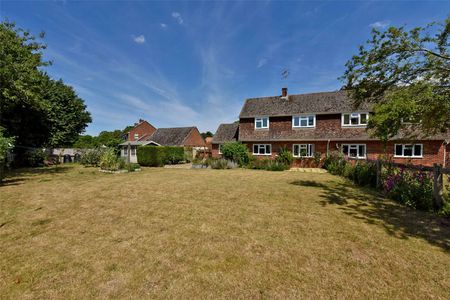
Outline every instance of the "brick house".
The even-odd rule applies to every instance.
[[[221,124],[212,142],[212,154],[214,158],[220,156],[220,147],[224,142],[237,140],[247,145],[249,150],[255,157],[262,158],[266,157],[274,158],[282,147],[287,147],[296,158],[303,158],[313,157],[315,153],[325,154],[335,150],[342,152],[347,157],[357,159],[375,159],[380,156],[391,157],[395,162],[427,165],[431,165],[435,163],[449,165],[450,158],[449,151],[450,133],[437,135],[430,137],[419,137],[413,141],[408,140],[401,133],[385,145],[379,140],[370,136],[366,129],[368,120],[373,112],[370,104],[363,104],[356,112],[353,108],[352,103],[345,91],[326,92],[306,94],[287,95],[287,88],[283,88],[281,96],[264,97],[247,99],[242,108],[239,118],[239,125],[231,124]],[[295,160],[298,165],[300,160]]]
[[[142,119],[139,119],[139,122],[134,124],[134,127],[127,133],[126,140],[129,141],[137,141],[143,138],[152,134],[156,131],[156,128],[148,122]]]
[[[146,121],[140,120],[130,131],[127,138],[127,141],[121,144],[121,157],[128,158],[128,151],[130,151],[130,161],[136,163],[137,161],[137,150],[138,146],[148,145],[159,146],[178,146],[186,148],[192,148],[194,152],[199,149],[203,149],[206,145],[197,127],[192,127],[156,128]]]

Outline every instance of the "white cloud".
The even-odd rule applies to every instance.
[[[172,12],[171,16],[172,14],[172,16],[180,25],[184,23],[184,21],[179,12]]]
[[[263,58],[259,60],[257,66],[257,68],[261,68],[262,66],[266,65],[268,60],[265,58]]]
[[[167,28],[167,24],[163,23],[160,23],[160,26],[163,28]]]
[[[136,37],[133,36],[134,43],[135,42],[139,44],[141,44],[145,43],[146,39],[145,41],[145,37],[144,35],[140,35]]]
[[[383,21],[378,21],[371,24],[369,26],[373,28],[385,28],[390,25],[390,21],[385,20]]]

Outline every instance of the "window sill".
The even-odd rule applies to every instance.
[[[317,128],[315,126],[301,127],[300,126],[296,127],[292,126],[293,131],[294,130],[296,130],[301,129],[299,130],[304,129],[313,129]]]
[[[254,156],[271,156],[272,154],[271,153],[267,154],[261,154],[253,153]]]
[[[423,156],[400,156],[394,155],[394,158],[398,158],[411,159],[423,159]]]
[[[363,128],[367,127],[367,125],[341,125],[342,128]]]

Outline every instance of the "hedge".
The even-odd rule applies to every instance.
[[[138,163],[143,166],[160,167],[166,164],[174,164],[178,163],[184,159],[184,151],[183,147],[163,146],[139,146],[137,151],[137,155]]]

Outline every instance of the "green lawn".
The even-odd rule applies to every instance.
[[[328,174],[232,170],[145,169],[141,172],[125,174],[107,174],[77,166],[63,167],[20,172],[9,178],[0,190],[0,298],[180,298],[423,298],[450,299],[450,222],[423,212],[410,210],[358,188],[342,179]]]

